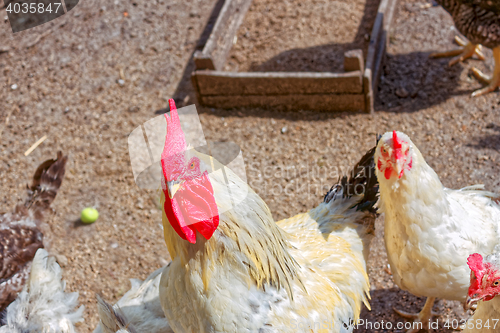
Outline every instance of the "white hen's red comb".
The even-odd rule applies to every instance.
[[[401,139],[397,136],[397,132],[395,131],[393,131],[393,145],[394,149],[401,149],[402,145]]]

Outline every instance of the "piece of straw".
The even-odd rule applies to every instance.
[[[41,138],[30,147],[24,154],[26,156],[27,156],[37,148],[41,143],[47,139],[47,136],[45,135]]]

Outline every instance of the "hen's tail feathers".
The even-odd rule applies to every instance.
[[[108,303],[101,298],[100,295],[96,294],[98,310],[100,321],[100,327],[103,333],[137,333],[133,325],[129,323],[124,314],[120,308],[114,309],[113,306]]]
[[[44,162],[38,167],[34,174],[31,186],[28,186],[28,195],[23,205],[18,205],[16,208],[16,213],[27,213],[36,220],[41,220],[43,216],[43,212],[48,208],[55,198],[64,178],[65,171],[65,167],[67,160],[67,156],[63,156],[62,152],[58,151],[56,159],[51,159]]]
[[[374,147],[368,151],[352,169],[349,174],[341,178],[338,183],[333,186],[324,198],[324,202],[328,204],[331,200],[335,200],[338,195],[342,192],[342,198],[349,198],[353,196],[363,195],[362,199],[350,208],[356,208],[356,210],[365,211],[374,214],[378,213],[375,205],[378,199],[379,187],[378,181],[376,177],[375,170],[374,155],[376,147]]]
[[[62,279],[61,269],[55,260],[55,258],[48,255],[47,251],[41,248],[37,251],[32,263],[31,271],[29,280],[15,301],[8,306],[3,320],[4,326],[0,327],[0,333],[33,332],[76,333],[74,324],[83,320],[82,316],[84,309],[83,304],[75,312],[75,309],[78,305],[78,292],[68,293],[64,292],[65,287],[65,283]]]

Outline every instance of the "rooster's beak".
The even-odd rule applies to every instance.
[[[173,198],[176,192],[177,192],[181,185],[181,182],[177,181],[168,181],[167,183],[167,187],[170,200],[171,199]]]

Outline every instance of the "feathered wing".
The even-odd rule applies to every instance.
[[[82,314],[84,310],[84,305],[75,310],[78,305],[78,292],[68,293],[65,292],[65,283],[62,279],[61,269],[54,257],[50,257],[45,249],[38,249],[32,263],[30,276],[28,281],[19,295],[16,300],[7,307],[4,320],[3,319],[4,326],[0,327],[0,333],[48,332],[61,333],[76,333],[74,324],[83,320]]]
[[[100,320],[99,326],[94,331],[94,333],[138,333],[142,332],[155,333],[173,333],[162,310],[159,298],[159,286],[161,275],[164,271],[168,271],[168,266],[155,271],[143,282],[135,279],[131,279],[132,287],[113,307],[97,295],[98,309]]]
[[[297,215],[276,223],[289,234],[293,246],[291,252],[300,265],[306,265],[305,260],[311,265],[322,271],[338,288],[343,305],[336,308],[342,310],[337,316],[344,316],[343,322],[348,324],[351,320],[356,321],[359,317],[362,301],[369,309],[369,283],[366,265],[370,241],[373,237],[374,225],[377,214],[374,206],[378,199],[378,184],[375,173],[373,157],[374,148],[366,153],[351,171],[349,175],[345,176],[328,192],[320,205],[306,213]]]
[[[23,204],[18,204],[11,213],[0,215],[0,312],[13,301],[24,285],[29,275],[31,262],[38,248],[43,247],[43,235],[40,229],[44,213],[55,198],[64,176],[67,157],[63,157],[62,153],[58,152],[57,159],[46,160],[38,167],[33,177],[32,183],[28,188],[28,195]]]

